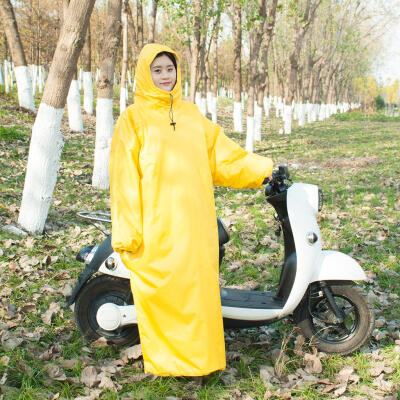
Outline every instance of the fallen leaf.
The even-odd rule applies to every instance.
[[[76,359],[69,359],[67,360],[63,359],[59,359],[61,360],[57,360],[60,365],[65,368],[69,369],[73,369],[76,365],[78,362],[78,360]]]
[[[75,398],[74,400],[97,400],[99,399],[102,392],[102,390],[96,389],[92,391],[85,396],[80,396]]]
[[[48,310],[43,314],[42,314],[41,318],[44,323],[48,325],[52,325],[51,324],[52,317],[61,311],[60,306],[59,304],[52,302],[49,306]]]
[[[92,343],[92,346],[96,348],[99,348],[108,346],[107,339],[103,337],[99,337],[97,340]]]
[[[81,375],[81,379],[80,379],[82,383],[89,387],[93,387],[96,383],[100,382],[100,378],[99,380],[98,375],[97,369],[93,366],[86,366],[82,371]]]
[[[141,346],[140,344],[128,348],[122,351],[121,353],[121,357],[123,362],[127,364],[130,359],[138,359],[141,355],[142,357],[142,351]]]
[[[393,382],[385,380],[384,377],[383,373],[382,375],[381,375],[373,380],[372,385],[377,387],[385,392],[390,392],[393,390],[394,384]]]
[[[62,368],[59,366],[55,364],[47,364],[45,367],[46,372],[47,372],[49,377],[54,380],[61,381],[65,381],[67,378]]]
[[[103,372],[99,374],[97,378],[100,380],[99,387],[100,388],[107,389],[115,391],[116,388],[111,378],[107,376],[104,372]]]
[[[305,365],[305,371],[310,374],[314,374],[316,373],[318,374],[322,372],[322,364],[320,360],[320,358],[317,353],[314,354],[306,353],[303,358]]]
[[[269,385],[271,384],[271,380],[274,376],[275,372],[274,368],[275,367],[262,365],[261,367],[260,365],[260,377],[262,381],[265,385]]]
[[[346,366],[340,370],[336,377],[336,381],[340,384],[347,384],[349,380],[350,375],[354,372],[354,370],[353,368],[349,366]]]
[[[298,334],[294,342],[294,353],[297,355],[302,356],[304,353],[303,347],[305,343],[305,339],[303,335],[300,334],[299,336]]]

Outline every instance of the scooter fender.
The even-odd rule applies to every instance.
[[[366,280],[367,276],[359,264],[351,257],[341,252],[329,250],[323,250],[316,262],[312,277],[310,282],[334,280],[347,280],[351,281]]]
[[[99,268],[99,272],[101,272],[105,274],[122,278],[126,279],[130,279],[130,271],[125,265],[122,260],[120,256],[117,252],[113,252],[100,266]],[[114,266],[111,269],[106,266],[106,261],[110,266]]]

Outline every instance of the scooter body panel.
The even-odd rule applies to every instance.
[[[99,269],[99,271],[105,274],[126,279],[130,279],[130,271],[125,265],[122,260],[120,256],[117,252],[113,252],[106,260],[103,261]],[[114,263],[115,267],[114,269],[110,269],[106,267],[106,265],[107,259],[109,259],[112,258]]]
[[[294,240],[297,260],[295,280],[288,298],[279,316],[277,317],[283,317],[292,313],[300,302],[309,285],[312,281],[314,267],[318,260],[322,251],[322,247],[320,231],[317,223],[316,216],[318,212],[318,186],[302,183],[296,183],[289,187],[287,194],[287,209]],[[315,234],[317,239],[313,244],[308,240],[310,234]]]
[[[365,273],[359,264],[351,257],[343,253],[329,250],[322,251],[313,271],[312,282],[332,280],[349,280],[353,281],[362,280],[366,280],[367,278]]]

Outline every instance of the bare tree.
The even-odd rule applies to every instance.
[[[22,46],[13,8],[10,0],[0,0],[0,14],[9,46],[11,51],[12,59],[15,66],[15,73],[17,82],[19,105],[23,108],[36,112],[33,98],[32,85],[31,79],[26,62],[24,51]]]
[[[196,90],[198,70],[198,62],[200,51],[201,41],[201,24],[202,4],[202,0],[193,0],[193,16],[194,20],[193,29],[193,38],[191,44],[191,64],[190,71],[191,69],[190,82],[190,101],[194,103],[195,101]]]
[[[83,80],[84,98],[84,109],[89,115],[93,115],[93,85],[91,67],[91,38],[90,21],[87,27],[85,41],[82,53]]]
[[[290,65],[285,88],[285,90],[284,123],[285,121],[284,130],[286,134],[291,134],[292,118],[292,102],[295,94],[298,74],[300,53],[304,40],[306,34],[316,14],[316,11],[322,0],[307,0],[304,8],[302,19],[298,18],[295,22],[295,31],[292,39],[291,50],[289,56]]]
[[[126,103],[128,92],[126,86],[126,81],[128,66],[128,16],[127,16],[129,5],[127,0],[123,1],[121,20],[122,18],[122,28],[123,32],[122,36],[123,40],[122,63],[121,75],[120,88],[120,114],[124,111],[126,107]]]
[[[137,21],[136,25],[137,27],[137,31],[138,51],[140,52],[144,44],[144,30],[143,23],[144,25],[143,18],[143,7],[142,0],[136,0],[137,10]]]
[[[159,1],[160,0],[152,0],[151,16],[149,30],[148,42],[151,43],[155,41],[155,29],[156,23],[157,9]]]
[[[248,73],[248,92],[247,115],[246,150],[253,151],[254,145],[254,107],[255,93],[257,78],[257,65],[262,39],[263,38],[266,21],[267,9],[266,0],[258,0],[258,9],[256,15],[252,22],[252,27],[249,32],[250,54]]]
[[[242,36],[242,14],[241,7],[238,0],[234,0],[233,5],[233,30],[234,52],[233,78],[234,96],[234,108],[233,112],[234,122],[234,132],[243,132],[242,113],[242,105],[241,101],[242,83],[241,60]]]
[[[96,115],[96,139],[92,185],[97,188],[105,189],[109,188],[108,162],[110,149],[110,144],[114,128],[113,109],[113,88],[115,63],[121,34],[121,0],[109,0],[108,4],[106,24],[106,32],[103,41],[103,52],[100,63],[100,75],[98,85]]]
[[[30,232],[41,233],[44,227],[57,178],[60,157],[63,145],[60,128],[69,86],[72,79],[73,70],[83,45],[85,32],[95,0],[71,0],[62,28],[45,87],[42,99],[33,128],[24,187],[18,222]]]

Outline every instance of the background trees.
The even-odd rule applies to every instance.
[[[381,45],[380,37],[393,20],[393,9],[389,15],[382,0],[367,2],[316,0],[154,0],[146,2],[139,0],[108,0],[97,2],[85,27],[85,49],[80,55],[81,43],[75,49],[80,57],[74,64],[84,72],[78,74],[74,87],[84,87],[84,108],[88,114],[93,113],[92,74],[97,101],[96,124],[97,135],[93,184],[97,188],[108,188],[107,163],[110,139],[112,135],[114,117],[134,100],[135,83],[134,79],[137,57],[144,44],[156,41],[169,45],[181,55],[183,92],[187,99],[196,103],[204,114],[216,121],[218,98],[227,98],[232,105],[234,131],[242,133],[245,124],[247,136],[246,146],[248,150],[258,149],[255,141],[260,139],[262,132],[261,126],[272,110],[282,121],[280,132],[289,134],[294,120],[301,126],[360,105],[364,111],[369,109],[380,90],[371,76],[371,68]],[[47,83],[52,88],[45,91],[42,101],[54,108],[63,109],[65,84],[70,78],[65,64],[63,70],[58,63],[56,44],[60,45],[65,24],[62,15],[64,0],[22,0],[12,3],[8,0],[0,0],[1,5],[9,4],[19,28],[20,45],[18,52],[25,56],[25,64],[20,56],[13,54],[18,40],[17,30],[10,33],[7,17],[2,16],[0,23],[0,82],[7,92],[19,77],[18,69],[21,64],[29,66],[32,88],[24,91],[40,97],[45,78],[50,70]],[[389,84],[381,94],[382,100],[394,105],[396,88]],[[123,2],[124,29],[121,41],[121,6]],[[18,91],[23,90],[24,85],[17,81]],[[54,68],[61,68],[58,76],[54,76]],[[46,126],[48,135],[54,127]],[[77,89],[75,98],[81,97]],[[114,10],[110,20],[110,8]]]

